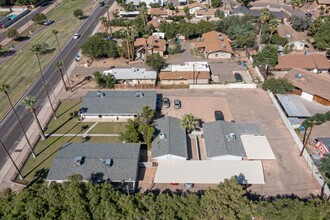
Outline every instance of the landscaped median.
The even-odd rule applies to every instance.
[[[46,16],[50,19],[55,20],[55,23],[44,29],[35,37],[21,50],[17,52],[14,56],[3,64],[0,68],[0,77],[2,82],[10,85],[11,89],[9,93],[13,101],[16,102],[31,84],[39,74],[39,72],[36,58],[30,50],[31,46],[35,44],[46,43],[49,47],[49,51],[47,54],[40,56],[42,67],[45,68],[58,51],[56,40],[52,31],[54,29],[58,30],[58,38],[62,47],[83,21],[78,19],[73,16],[73,10],[81,7],[90,1],[88,0],[62,0],[60,4],[50,11]],[[3,94],[0,94],[0,113],[0,118],[2,118],[9,109],[9,107]],[[85,14],[89,14],[93,8],[91,4],[84,8]]]
[[[86,141],[89,143],[120,143],[119,133],[125,131],[125,125],[128,123],[104,122],[99,123],[95,122],[79,122],[79,117],[75,117],[75,112],[78,112],[80,107],[80,101],[69,101],[67,102],[62,102],[56,112],[59,117],[56,120],[52,119],[46,129],[45,134],[49,136],[45,141],[40,140],[35,147],[36,159],[31,154],[20,171],[25,179],[21,180],[17,179],[16,181],[25,184],[31,184],[42,181],[46,178],[53,159],[60,148],[65,143],[71,142],[80,143]],[[83,138],[88,135],[88,138]]]

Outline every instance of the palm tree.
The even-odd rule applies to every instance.
[[[45,79],[44,78],[42,69],[40,61],[39,56],[41,52],[42,48],[40,44],[35,44],[35,46],[34,44],[30,50],[36,55],[36,57],[38,62],[40,73],[41,78],[43,83],[44,88],[46,92],[47,97],[54,115],[54,118],[57,119],[57,117],[55,111],[55,110],[51,101],[48,89],[46,85]]]
[[[262,29],[265,22],[266,24],[267,20],[268,22],[271,16],[270,10],[267,8],[262,8],[260,15],[260,16],[259,20],[261,25],[259,35],[261,35]]]
[[[57,61],[56,63],[55,61],[55,65],[58,70],[59,73],[63,83],[66,91],[68,91],[68,89],[65,82],[62,70],[63,63],[61,61]]]
[[[45,137],[44,132],[42,128],[39,120],[36,114],[36,112],[35,105],[37,101],[36,100],[33,96],[27,96],[22,100],[21,104],[30,110],[31,114],[32,113],[35,120],[38,126],[39,132],[40,135],[42,140],[45,140]]]
[[[20,179],[23,180],[23,177],[20,171],[20,170],[13,159],[8,151],[1,140],[0,139],[0,144],[6,153],[8,157],[9,157],[18,173]]]
[[[268,25],[268,28],[270,32],[270,37],[268,45],[269,44],[270,44],[272,37],[273,33],[277,31],[279,23],[277,19],[274,19],[270,20],[270,21]]]
[[[52,32],[54,35],[56,39],[60,54],[61,58],[62,64],[63,69],[67,78],[68,84],[71,92],[72,92],[72,88],[71,86],[70,79],[67,72],[65,68],[63,56],[62,51],[62,49],[59,42],[57,34],[58,34],[58,32],[55,28],[53,31],[52,29]]]
[[[104,27],[108,27],[108,21],[106,17],[103,16],[98,19],[102,22],[101,23]]]
[[[16,118],[22,131],[30,149],[34,158],[36,157],[36,156],[33,149],[32,145],[28,138],[25,130],[17,113],[16,110],[15,110],[8,93],[10,86],[7,84],[1,83],[0,86],[0,92],[4,93],[6,96],[10,105],[12,111],[13,111]]]
[[[148,11],[146,6],[141,6],[139,10],[140,14],[141,15],[139,15],[142,20],[143,20],[144,24],[144,26],[146,26],[148,19],[147,20]]]
[[[107,10],[105,11],[107,12],[108,26],[110,31],[110,35],[112,38],[112,32],[111,21],[109,13],[110,6],[111,5],[107,4],[105,6]]]
[[[185,128],[189,134],[192,130],[195,129],[198,124],[199,123],[197,118],[192,114],[190,113],[191,114],[186,114],[181,118],[180,122],[181,126]]]

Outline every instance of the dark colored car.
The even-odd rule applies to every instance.
[[[45,26],[47,26],[55,22],[53,21],[55,20],[45,20],[44,23]]]
[[[236,82],[243,82],[243,79],[240,73],[236,73],[234,74]]]
[[[100,1],[99,3],[99,7],[101,7],[105,5],[104,1]]]
[[[174,108],[176,109],[180,109],[181,107],[181,101],[177,99],[175,99],[174,102]]]
[[[163,99],[163,107],[165,108],[169,108],[170,106],[170,102],[169,98],[165,97]]]
[[[215,111],[215,112],[214,116],[216,121],[223,120],[224,120],[224,116],[222,112],[223,111]]]

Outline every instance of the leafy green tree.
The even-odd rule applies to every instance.
[[[193,114],[189,113],[190,114],[184,114],[182,118],[180,119],[180,123],[183,128],[185,128],[188,133],[191,133],[193,129],[195,129],[199,122],[198,120]]]
[[[278,57],[277,52],[278,54],[278,50],[277,46],[273,45],[268,45],[255,55],[253,57],[254,62],[253,63],[254,66],[257,66],[262,68],[262,72],[265,78],[269,77],[268,76],[268,71],[274,68],[278,62]]]
[[[140,124],[152,125],[154,121],[156,114],[156,112],[148,106],[144,106],[141,113],[136,117],[136,121]]]
[[[111,74],[106,75],[99,73],[101,72],[95,71],[93,74],[96,82],[100,87],[105,88],[113,88],[115,84],[116,80],[115,77]]]
[[[211,0],[212,9],[213,8],[218,8],[223,6],[223,4],[222,0]]]
[[[250,2],[253,0],[237,0],[237,2],[244,6],[248,8],[250,6]]]
[[[36,113],[35,105],[37,101],[33,96],[28,96],[24,98],[21,103],[24,107],[28,108],[32,114],[35,120],[36,121],[40,136],[42,140],[45,140],[46,138],[44,134],[44,132],[41,125]]]
[[[42,13],[38,13],[34,15],[32,19],[33,22],[40,25],[44,23],[44,21],[48,18]]]
[[[173,54],[177,54],[181,52],[182,48],[181,49],[181,44],[179,43],[180,44],[176,44],[175,47],[168,47],[167,50],[168,54],[172,55]]]
[[[215,16],[221,19],[223,19],[225,16],[225,14],[223,10],[217,9],[215,12]]]
[[[318,167],[324,178],[325,184],[328,184],[326,185],[330,186],[330,155],[328,155],[330,154],[326,155],[321,159],[319,167]],[[323,193],[325,185],[323,185],[321,190],[321,195],[325,194]]]
[[[87,55],[94,59],[110,58],[115,58],[119,56],[119,54],[117,46],[115,42],[111,40],[107,40],[104,35],[101,34],[103,33],[99,33],[92,36],[87,38],[87,39],[81,46],[82,54]]]
[[[155,130],[156,129],[152,126],[150,126],[146,124],[139,125],[139,129],[138,127],[139,132],[142,136],[144,141],[147,145],[149,149],[151,148],[151,144],[154,136]]]
[[[124,7],[125,11],[130,12],[131,12],[135,10],[134,3],[132,2],[127,3],[129,4],[125,3]]]
[[[270,40],[268,44],[270,44],[272,37],[273,33],[277,32],[278,27],[279,23],[277,19],[274,19],[270,20],[268,25],[268,29],[270,32]]]
[[[267,91],[268,90],[269,90],[275,94],[285,94],[291,92],[294,88],[293,86],[287,79],[283,78],[275,79],[277,78],[272,78],[268,79],[263,83],[262,88]]]
[[[103,27],[108,27],[109,23],[106,17],[103,16],[99,18],[100,21]]]
[[[121,133],[120,135],[120,139],[128,143],[138,143],[140,139],[140,136],[138,130],[139,125],[133,120],[129,120],[128,125],[125,126],[126,128],[125,132]]]
[[[6,33],[6,35],[7,37],[15,40],[19,35],[18,31],[14,28],[9,28]]]
[[[294,19],[293,17],[292,27],[294,30],[299,31],[303,31],[308,29],[312,22],[311,18],[309,17],[299,15],[299,16],[296,15]]]
[[[147,56],[146,63],[149,66],[154,70],[158,72],[166,66],[166,62],[164,58],[162,57],[157,53],[158,54],[153,54],[149,56]]]
[[[314,36],[315,44],[316,47],[321,50],[325,50],[328,48],[330,48],[330,18],[325,18],[323,23],[322,21],[321,24],[318,29]]]
[[[73,12],[73,14],[76,18],[81,19],[83,18],[84,14],[83,10],[81,9],[75,9]]]
[[[259,35],[261,35],[263,27],[264,24],[269,21],[271,17],[271,13],[269,9],[267,8],[262,8],[260,14],[259,21],[261,25],[260,28]]]

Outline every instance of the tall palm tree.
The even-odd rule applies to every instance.
[[[0,92],[4,93],[6,96],[10,105],[11,109],[13,112],[18,122],[20,127],[23,132],[25,138],[32,153],[33,157],[37,157],[36,156],[33,149],[32,145],[28,138],[25,130],[17,113],[16,110],[15,110],[8,93],[10,86],[7,84],[1,83],[0,86]]]
[[[67,78],[68,84],[71,92],[72,92],[72,88],[71,86],[70,79],[67,72],[65,68],[63,56],[62,51],[62,49],[59,42],[57,34],[58,34],[58,32],[55,28],[53,31],[52,29],[52,32],[54,35],[56,39],[60,54],[61,58],[62,64],[63,69]]]
[[[181,118],[180,122],[181,126],[185,128],[189,134],[192,130],[195,129],[198,124],[198,120],[193,114],[189,113],[190,114],[186,114]]]
[[[65,82],[63,74],[62,69],[63,64],[62,61],[59,61],[55,62],[55,65],[58,70],[59,73],[63,83],[66,91],[68,91],[68,89]]]
[[[21,104],[30,110],[31,114],[32,113],[35,120],[38,126],[39,132],[40,135],[42,140],[45,140],[45,137],[44,132],[42,128],[39,120],[36,113],[35,105],[37,101],[36,100],[33,96],[27,96],[22,100]]]
[[[105,11],[107,12],[108,26],[110,31],[110,35],[112,38],[112,30],[111,21],[109,13],[110,6],[111,5],[107,4],[105,6],[107,10]]]
[[[9,157],[18,173],[20,179],[21,179],[22,181],[23,177],[21,173],[20,170],[15,162],[6,148],[1,140],[0,139],[0,144],[6,153],[8,157]]]
[[[43,47],[39,44],[35,44],[35,46],[34,44],[30,50],[36,55],[36,57],[38,62],[40,73],[41,78],[43,83],[44,88],[46,92],[47,97],[54,115],[54,118],[57,119],[56,113],[50,98],[49,92],[44,78],[42,69],[39,56],[41,52],[42,48]]]
[[[145,27],[148,21],[147,17],[148,15],[148,11],[146,6],[141,6],[139,9],[140,15],[139,15],[142,20],[143,20],[144,24]]]
[[[277,19],[273,19],[269,21],[268,28],[270,32],[270,37],[268,45],[269,44],[270,44],[272,37],[273,33],[277,31],[279,23]]]
[[[107,27],[108,27],[108,21],[106,17],[103,16],[98,19],[101,21],[102,26]],[[106,31],[107,33],[107,30]]]
[[[271,16],[271,13],[269,9],[267,8],[262,8],[260,15],[259,22],[260,20],[261,27],[260,25],[260,30],[259,35],[261,35],[262,30],[264,23],[268,22]]]

